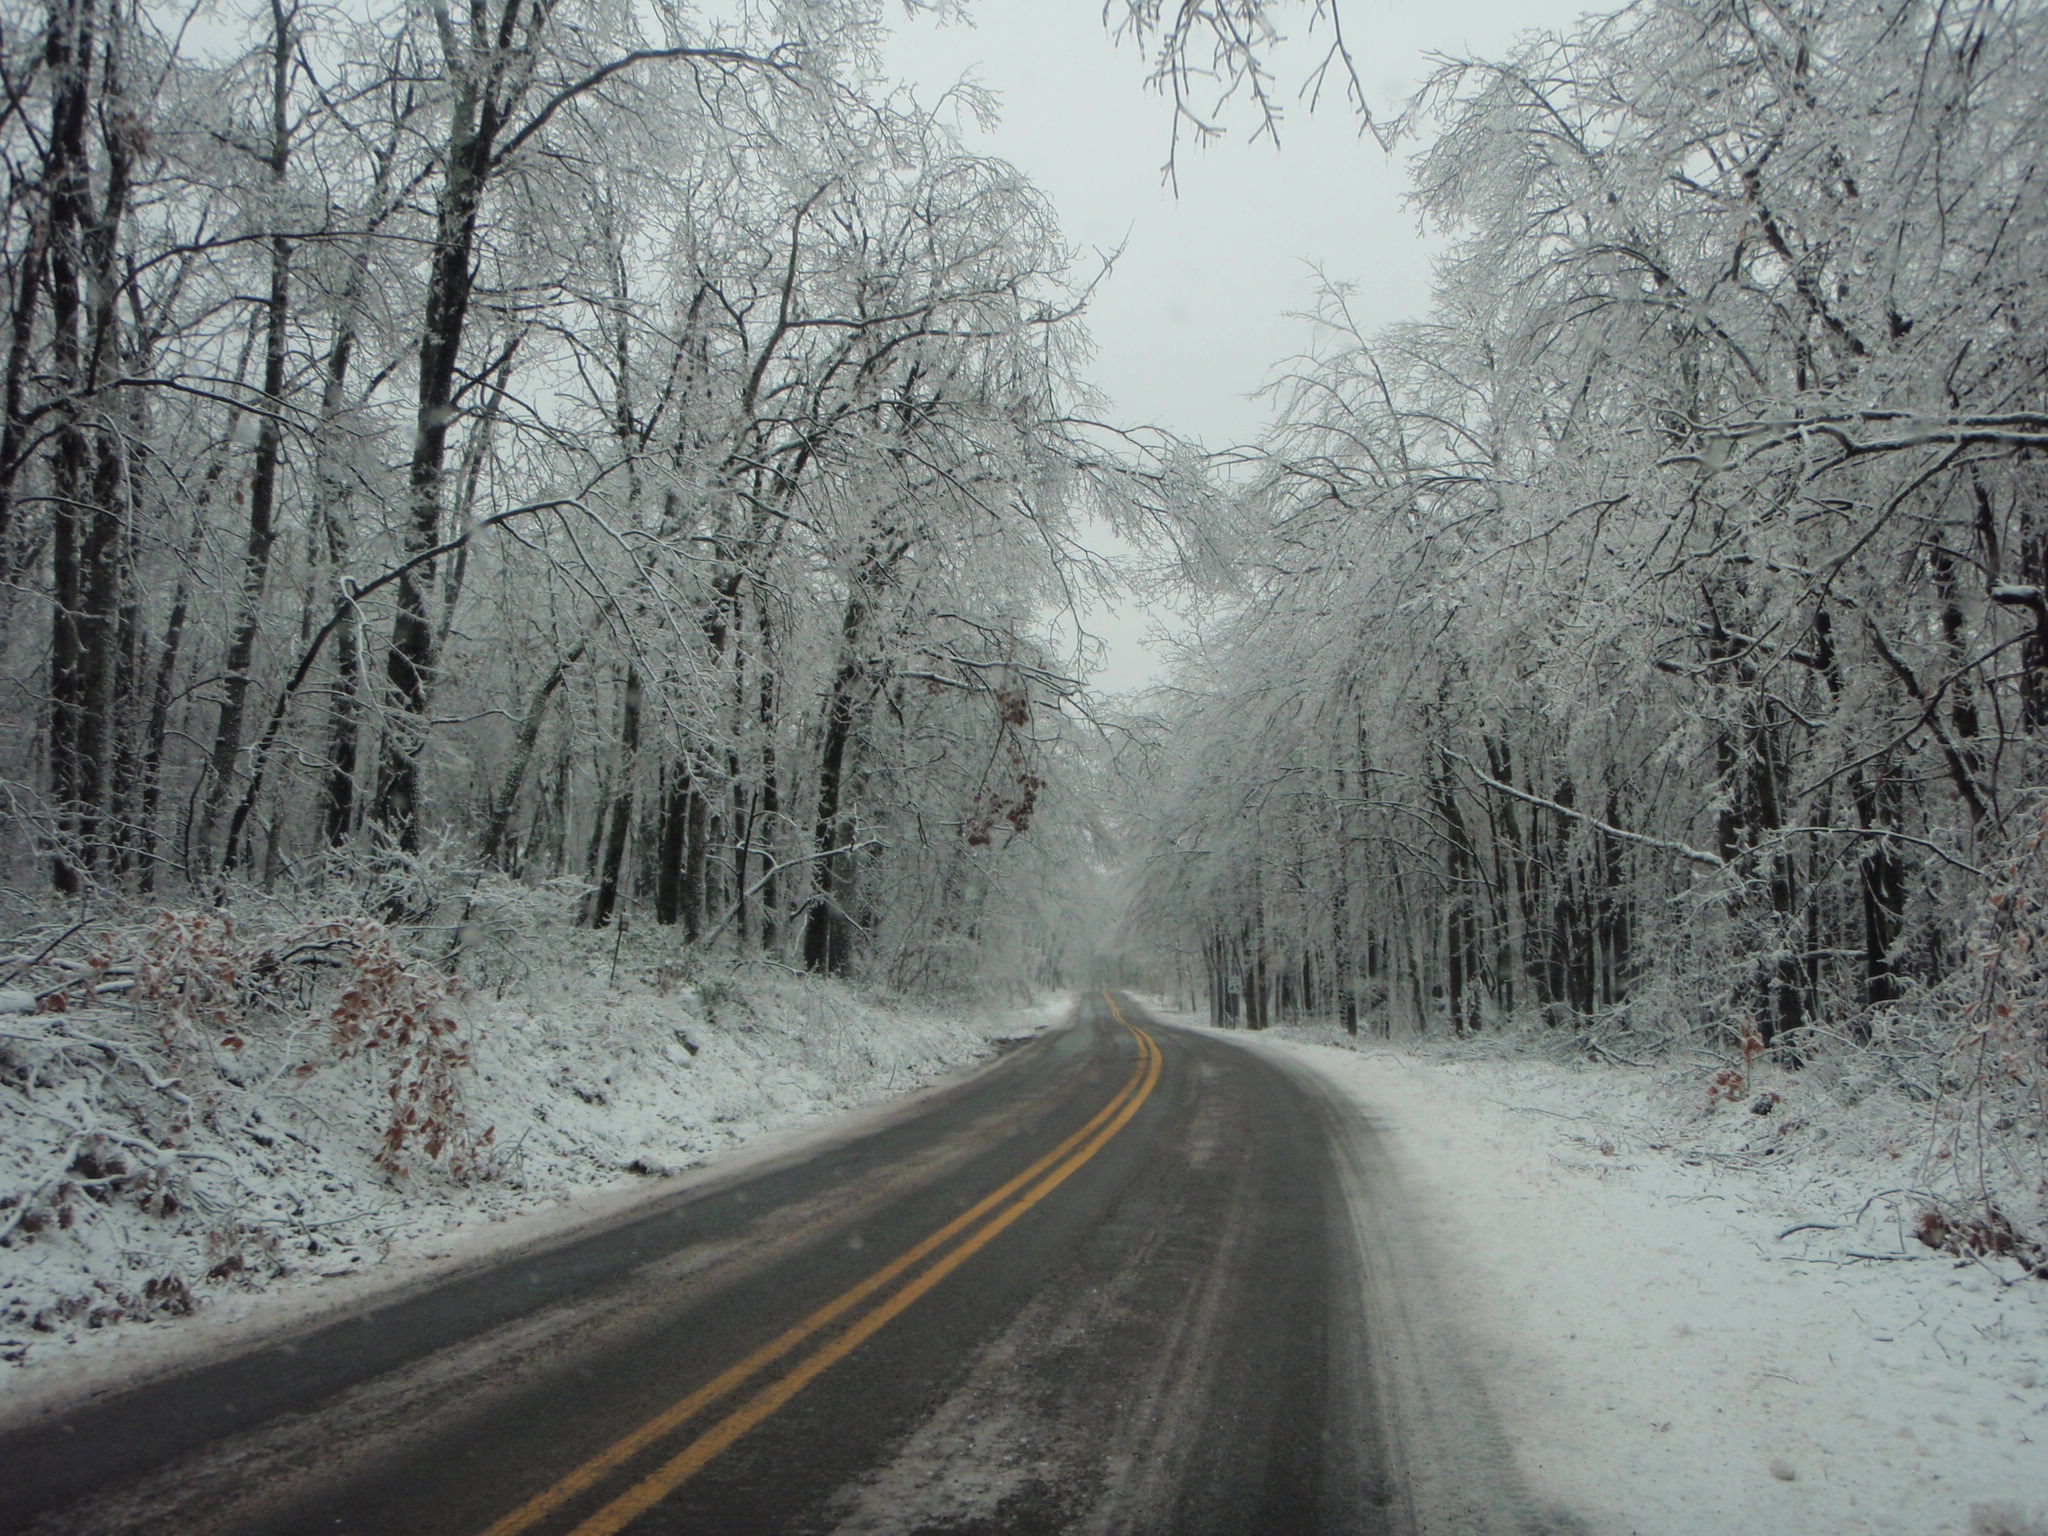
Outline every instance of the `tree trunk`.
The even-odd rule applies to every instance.
[[[222,696],[209,763],[209,783],[196,842],[202,859],[210,859],[219,818],[233,785],[241,745],[254,655],[275,538],[275,498],[281,450],[290,294],[291,245],[279,235],[270,241],[270,287],[264,311],[263,405],[248,492],[248,521],[243,554],[238,608],[222,660]],[[286,182],[289,155],[288,92],[291,42],[280,0],[272,0],[274,31],[271,172],[274,186],[281,190]]]
[[[95,616],[89,611],[91,525],[99,512],[87,505],[87,443],[82,401],[88,389],[82,333],[84,242],[90,216],[86,135],[89,118],[89,86],[95,46],[93,0],[52,0],[43,62],[51,83],[51,128],[43,175],[50,202],[50,276],[54,386],[66,398],[58,413],[52,469],[52,612],[49,746],[51,797],[57,806],[61,844],[53,851],[52,884],[63,895],[81,891],[90,857],[98,790],[97,767],[86,712]]]
[[[759,943],[763,951],[773,951],[781,941],[781,914],[780,880],[773,874],[779,843],[777,835],[782,820],[776,734],[778,726],[775,660],[770,647],[771,635],[765,605],[757,604],[761,611],[761,655],[757,720],[760,733],[760,836],[764,871],[759,896]]]
[[[481,861],[488,867],[505,868],[504,851],[514,810],[552,698],[565,679],[568,668],[581,659],[588,642],[579,642],[568,654],[557,661],[533,697],[522,720],[490,812],[480,852]]]
[[[690,764],[686,759],[673,762],[666,767],[655,895],[656,922],[665,926],[682,926],[686,942],[695,942],[701,934],[703,910],[703,851],[705,806]]]
[[[1340,1022],[1348,1035],[1355,1037],[1358,1032],[1358,1006],[1351,932],[1350,848],[1348,838],[1347,776],[1343,768],[1336,769],[1335,791],[1338,802],[1334,856],[1334,876],[1330,907],[1333,983],[1336,993]]]
[[[803,944],[804,965],[812,971],[837,975],[850,970],[851,946],[850,918],[841,905],[850,891],[851,853],[839,850],[845,833],[841,816],[842,791],[855,714],[854,686],[864,671],[855,656],[844,656],[831,688],[820,758],[818,798],[813,832],[815,892],[807,912]],[[849,606],[844,630],[857,635],[861,617],[858,603]]]
[[[16,284],[9,316],[8,348],[0,388],[0,579],[11,581],[17,574],[16,533],[13,517],[18,479],[27,462],[30,426],[24,397],[36,343],[36,325],[48,256],[51,216],[46,199],[35,206],[16,274]]]
[[[499,53],[493,53],[479,23],[467,59],[447,61],[457,89],[445,155],[418,357],[414,443],[408,470],[408,513],[402,548],[409,559],[435,547],[440,541],[443,479],[449,433],[456,416],[457,367],[471,304],[477,227],[505,109],[494,89],[518,8],[515,0],[504,0]],[[415,850],[419,839],[420,759],[427,741],[435,633],[428,607],[434,584],[433,561],[410,568],[397,584],[396,611],[384,669],[390,705],[374,810],[377,822],[400,849]]]
[[[1862,925],[1865,1006],[1874,1007],[1897,1000],[1902,995],[1892,953],[1902,927],[1905,899],[1903,866],[1891,842],[1868,834],[1896,826],[1900,808],[1897,782],[1890,770],[1890,755],[1885,753],[1869,764],[1855,766],[1849,777],[1850,796],[1860,833],[1857,866]],[[1827,607],[1817,609],[1813,623],[1816,666],[1838,706],[1844,686],[1839,657],[1833,642],[1831,616]],[[1869,1038],[1868,1016],[1857,1019],[1851,1029],[1859,1038]]]
[[[614,791],[603,826],[603,845],[591,915],[590,926],[599,929],[609,925],[615,912],[634,800],[634,782],[642,709],[642,688],[636,667],[629,663],[624,679],[621,712],[620,743],[615,770]]]

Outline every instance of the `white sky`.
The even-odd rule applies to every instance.
[[[1236,111],[1231,139],[1205,148],[1182,141],[1177,194],[1160,179],[1171,127],[1169,104],[1144,86],[1145,60],[1104,32],[1101,0],[971,0],[969,25],[897,16],[889,66],[929,101],[966,76],[999,95],[1004,121],[990,134],[962,123],[969,146],[1013,162],[1051,197],[1071,241],[1084,249],[1124,250],[1088,315],[1099,352],[1089,373],[1119,423],[1159,425],[1219,449],[1255,439],[1268,417],[1265,403],[1249,397],[1311,338],[1298,314],[1312,303],[1316,269],[1357,286],[1353,308],[1369,327],[1422,315],[1429,298],[1431,246],[1402,202],[1408,145],[1386,156],[1333,94],[1313,114],[1293,93],[1321,49],[1303,37],[1277,54],[1282,96],[1290,108],[1279,145],[1248,140],[1255,123],[1248,110]],[[1376,112],[1394,114],[1429,71],[1429,53],[1495,55],[1526,28],[1568,28],[1583,8],[1582,0],[1344,0],[1345,29]],[[1096,624],[1111,646],[1098,686],[1121,690],[1149,680],[1157,664],[1137,641],[1146,624],[1141,602]]]

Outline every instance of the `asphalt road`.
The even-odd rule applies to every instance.
[[[1530,1507],[1455,1332],[1433,1307],[1432,1256],[1417,1250],[1399,1186],[1370,1123],[1311,1076],[1222,1036],[1161,1025],[1124,997],[1093,996],[1069,1026],[1033,1040],[974,1077],[764,1163],[708,1176],[617,1219],[313,1326],[302,1334],[0,1437],[0,1531],[520,1536],[687,1533],[1286,1533],[1567,1533],[1574,1522]]]

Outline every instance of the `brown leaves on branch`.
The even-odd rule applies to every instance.
[[[407,1176],[409,1148],[443,1163],[457,1182],[488,1175],[493,1132],[472,1127],[462,1103],[461,1075],[472,1061],[451,1010],[451,988],[445,977],[403,951],[389,928],[368,918],[314,923],[274,936],[249,938],[223,913],[165,911],[145,930],[133,968],[136,998],[157,1015],[159,1032],[174,1075],[201,1084],[209,1074],[192,1070],[208,1052],[240,1055],[254,1034],[293,1016],[321,1020],[331,1056],[300,1062],[293,1074],[303,1079],[327,1064],[372,1056],[384,1066],[382,1094],[389,1110],[375,1156],[376,1165],[396,1179]],[[345,985],[322,1007],[327,978],[337,965],[346,971]],[[211,1101],[201,1102],[200,1113],[212,1113]]]

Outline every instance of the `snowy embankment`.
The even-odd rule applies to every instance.
[[[180,1014],[128,1004],[150,988],[147,966],[56,1011],[23,1012],[23,996],[0,996],[0,1184],[0,1389],[13,1413],[125,1376],[211,1353],[299,1317],[606,1213],[665,1187],[665,1178],[768,1134],[902,1093],[991,1053],[996,1041],[1056,1022],[1064,999],[1024,1009],[965,1012],[873,1003],[840,985],[757,964],[685,981],[591,936],[570,936],[514,990],[428,995],[383,981],[382,1003],[402,994],[407,1017],[454,1026],[398,1038],[387,1017],[363,1015],[357,1046],[336,1051],[338,1010],[253,1011],[206,1013],[189,955],[181,956]],[[395,1148],[400,1096],[419,1113]],[[438,1156],[428,1156],[429,1122],[440,1125]],[[469,1161],[468,1178],[450,1176],[458,1150]]]
[[[1234,1038],[1294,1059],[1342,1088],[1383,1132],[1440,1256],[1451,1306],[1539,1502],[1583,1518],[1589,1536],[1937,1536],[2048,1536],[2048,1286],[2000,1258],[1958,1261],[1917,1241],[1915,1185],[1927,1129],[1881,1095],[1853,1102],[1765,1066],[1754,1092],[1780,1095],[1761,1116],[1749,1101],[1708,1107],[1713,1070],[1577,1066],[1471,1050],[1342,1045],[1337,1032],[1284,1029]]]

